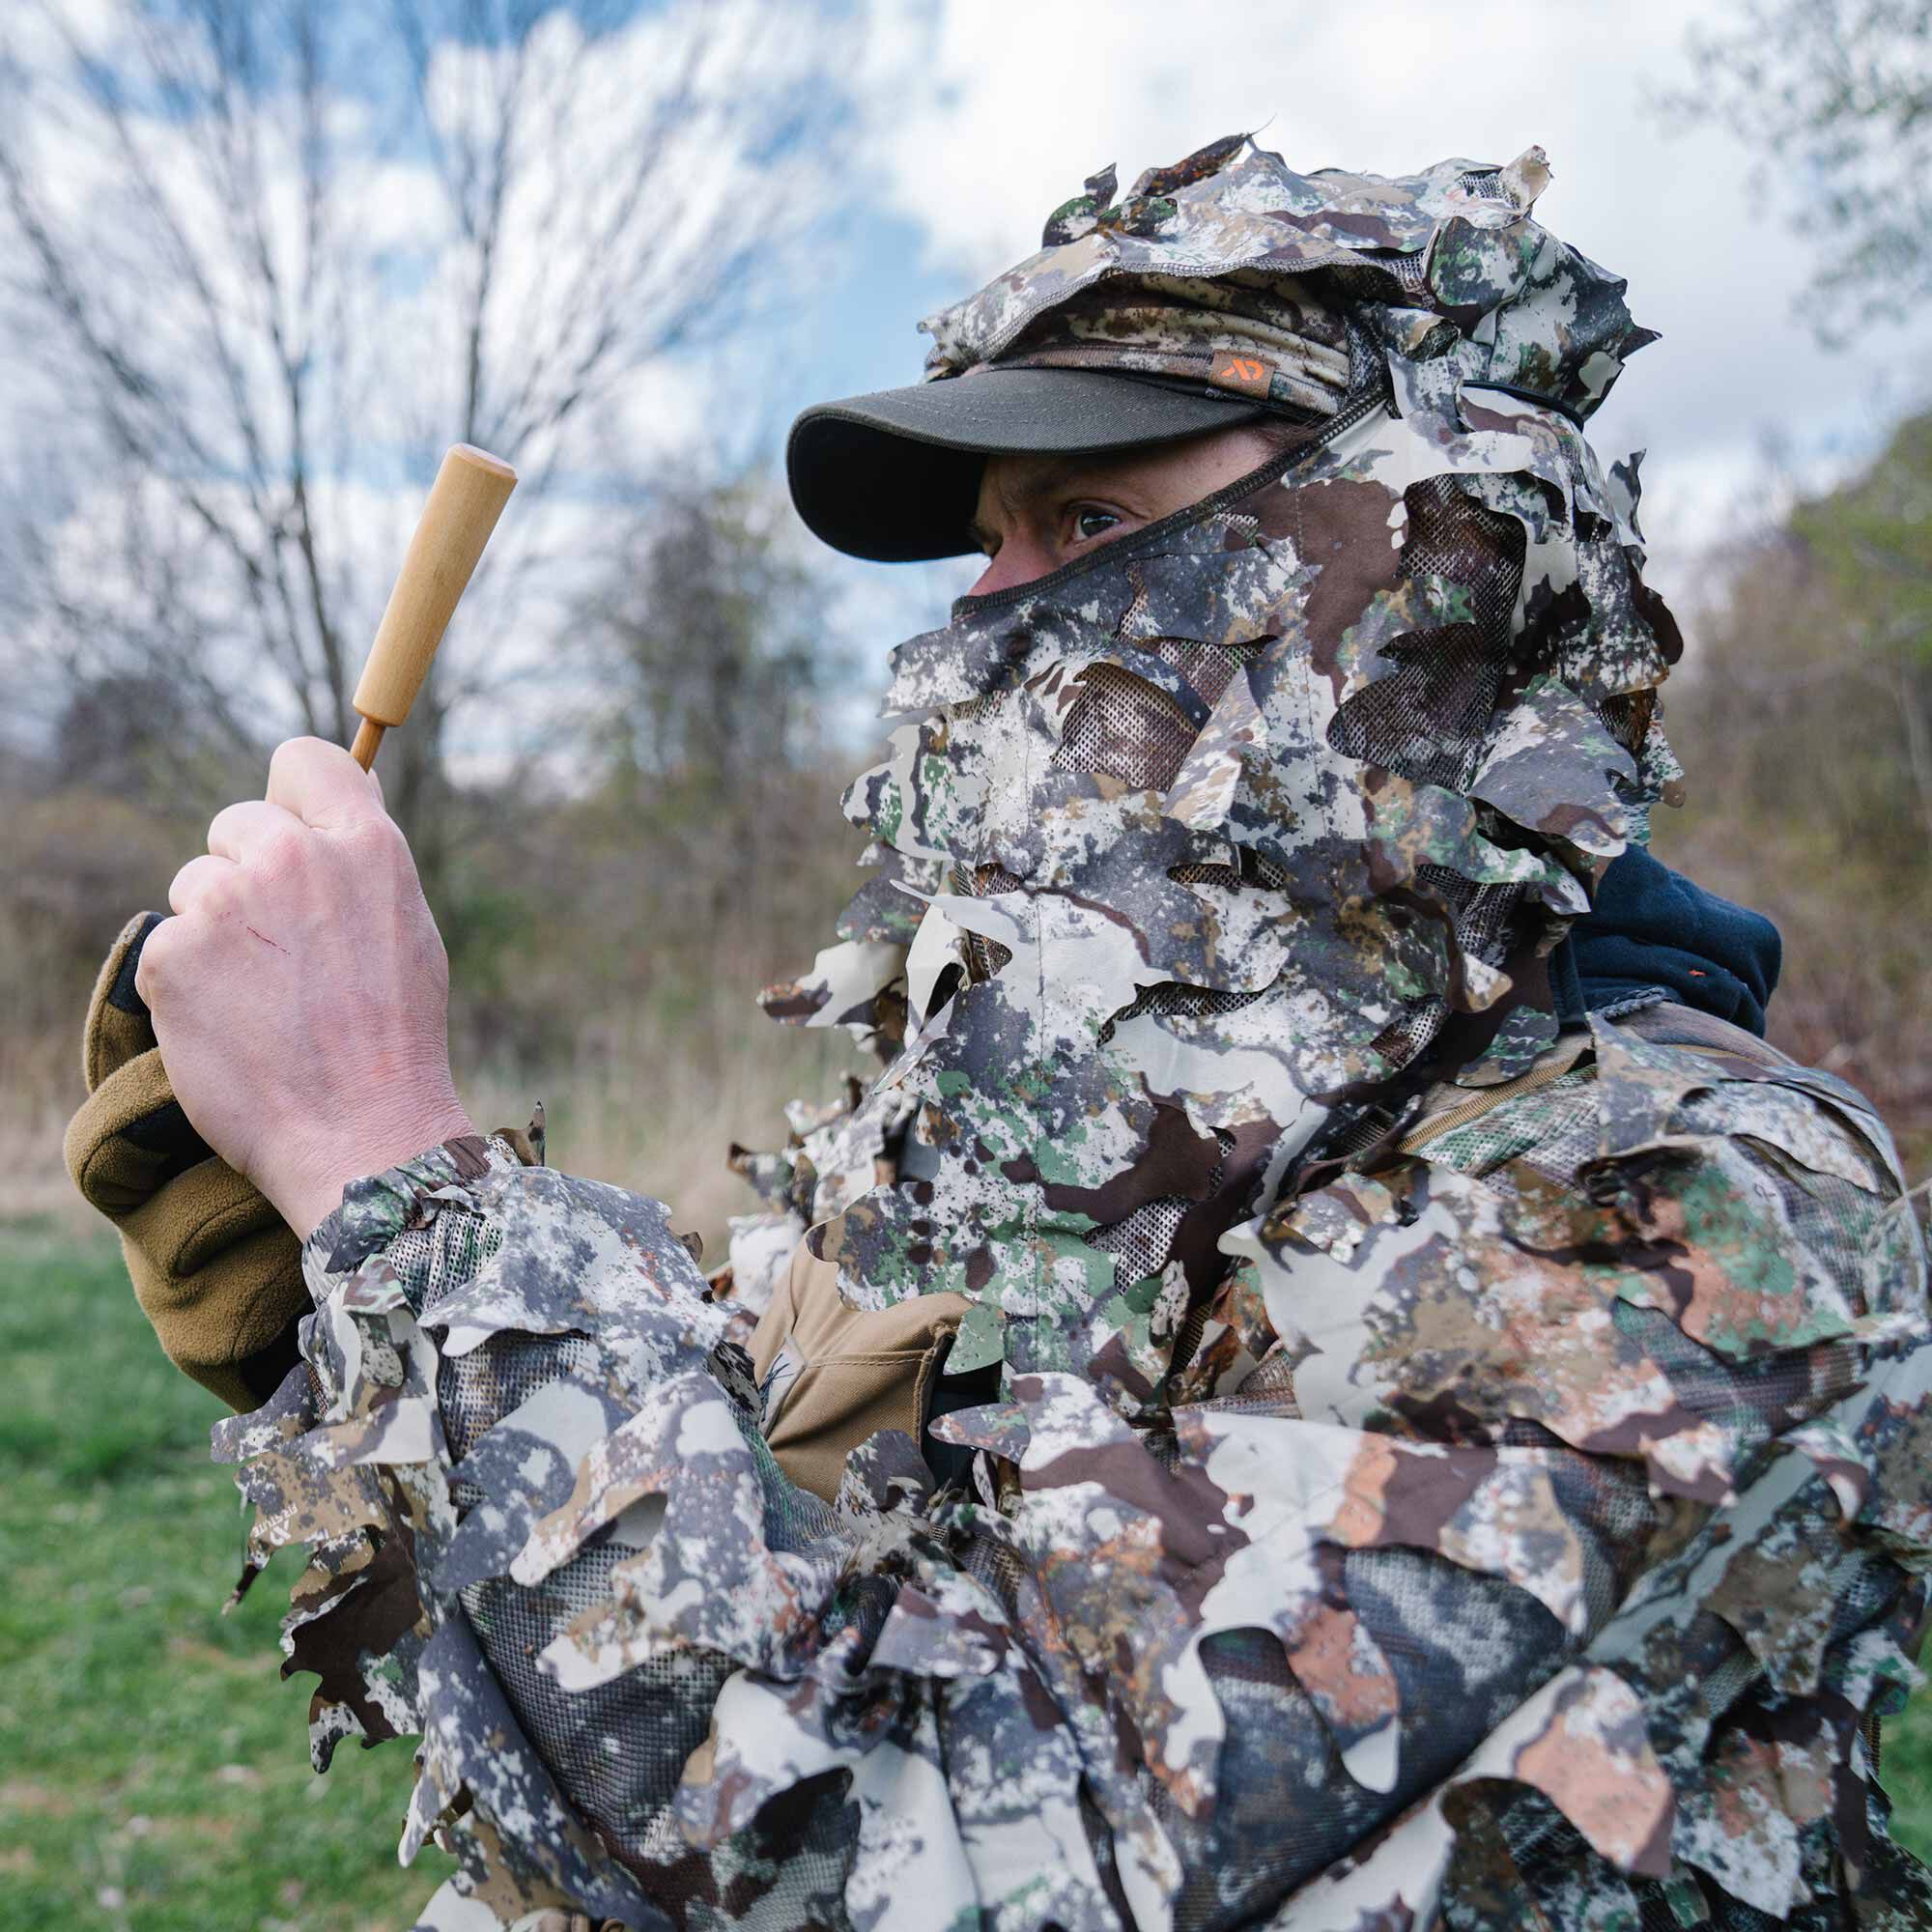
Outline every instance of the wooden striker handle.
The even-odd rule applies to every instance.
[[[469,444],[450,447],[439,470],[377,633],[352,702],[361,721],[351,753],[366,770],[371,765],[384,730],[405,722],[445,629],[518,478],[511,466]]]

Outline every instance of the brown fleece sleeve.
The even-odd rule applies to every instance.
[[[141,949],[160,919],[140,914],[121,932],[99,976],[83,1031],[83,1070],[89,1094],[66,1130],[65,1158],[78,1190],[119,1230],[134,1293],[171,1361],[235,1409],[246,1411],[268,1397],[296,1359],[295,1323],[309,1309],[296,1236],[258,1189],[210,1151],[173,1095],[145,1006],[133,986]]]

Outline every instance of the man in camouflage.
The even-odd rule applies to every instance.
[[[1932,1537],[1923,1462],[1931,1376],[1922,1249],[1886,1130],[1858,1094],[1725,1024],[1641,991],[1606,1008],[1580,1000],[1564,935],[1676,778],[1655,713],[1677,631],[1641,578],[1634,465],[1604,472],[1580,429],[1644,334],[1614,281],[1534,220],[1542,156],[1397,178],[1297,173],[1238,136],[1118,191],[1110,170],[1051,217],[1040,253],[934,319],[925,385],[808,412],[793,435],[793,494],[821,536],[874,557],[997,552],[948,625],[895,653],[889,755],[846,795],[872,870],[810,974],[767,998],[781,1018],[851,1028],[887,1061],[871,1087],[795,1117],[786,1151],[740,1160],[770,1197],[708,1282],[656,1203],[550,1170],[462,1119],[440,1054],[440,962],[401,847],[342,753],[284,747],[265,805],[230,809],[138,956],[137,978],[186,1117],[306,1237],[300,1359],[264,1406],[216,1431],[255,1509],[249,1562],[304,1544],[284,1647],[318,1676],[312,1743],[421,1737],[405,1857],[434,1835],[461,1865],[422,1922],[456,1929],[572,1913],[640,1926],[1818,1928],[1932,1923],[1932,1888],[1887,1833],[1873,1723],[1915,1683]]]

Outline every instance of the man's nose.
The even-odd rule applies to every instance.
[[[1031,538],[1008,537],[980,579],[975,582],[968,595],[980,596],[1019,585],[1048,574],[1058,567],[1060,559],[1048,546]]]

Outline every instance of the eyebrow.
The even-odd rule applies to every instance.
[[[1074,452],[1043,466],[1006,495],[1009,504],[1016,507],[1031,507],[1078,480],[1082,474],[1106,466],[1094,464],[1092,453]],[[988,552],[996,533],[988,529],[976,515],[967,524],[967,532],[979,549]]]

